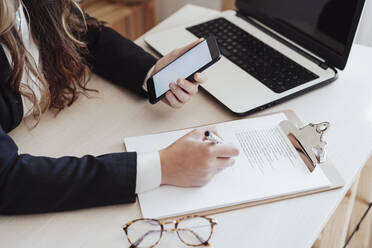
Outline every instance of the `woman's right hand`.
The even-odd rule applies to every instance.
[[[202,186],[208,183],[216,174],[224,169],[233,165],[235,161],[233,157],[237,156],[239,154],[239,150],[234,145],[225,143],[221,144],[215,144],[211,142],[205,142],[204,131],[211,131],[218,135],[216,129],[213,127],[195,129],[181,138],[166,148],[160,151],[160,155],[162,170],[162,185],[171,185],[185,187],[195,187]]]

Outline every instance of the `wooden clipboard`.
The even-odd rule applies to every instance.
[[[329,159],[320,165],[324,173],[330,182],[332,186],[315,190],[311,190],[304,192],[277,197],[272,198],[263,200],[247,202],[247,203],[238,204],[226,207],[218,208],[210,210],[204,211],[199,211],[192,214],[205,215],[209,215],[221,213],[240,209],[263,204],[266,204],[279,201],[313,194],[317,193],[324,192],[336,189],[343,187],[345,183],[342,177]],[[275,112],[263,115],[255,115],[248,118],[254,118],[259,117],[268,116],[273,114],[284,113],[287,119],[292,122],[295,126],[299,127],[303,127],[303,124],[294,111],[290,110],[287,110],[279,112]],[[177,217],[169,217],[170,218],[164,218],[161,220],[173,219]],[[182,215],[176,216],[178,217],[187,216],[188,215]],[[219,124],[218,122],[214,124]]]

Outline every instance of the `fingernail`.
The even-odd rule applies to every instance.
[[[199,73],[197,73],[196,76],[196,80],[201,80],[202,78],[201,74]]]
[[[184,84],[184,80],[180,79],[178,81],[178,85],[181,86]]]
[[[173,83],[170,83],[170,87],[172,90],[176,90],[176,88],[177,88],[175,83],[171,82]]]

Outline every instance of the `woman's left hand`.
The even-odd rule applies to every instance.
[[[165,97],[161,100],[173,108],[178,109],[184,106],[191,98],[194,95],[198,92],[198,88],[200,84],[206,82],[207,78],[205,74],[201,73],[196,73],[194,76],[194,83],[184,79],[179,79],[175,82],[170,82],[169,86],[171,90],[167,92]],[[180,49],[177,49],[160,59],[158,61],[155,65],[153,73],[154,74],[169,64],[182,55],[194,46],[204,40],[200,39]]]

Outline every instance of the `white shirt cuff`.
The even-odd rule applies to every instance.
[[[142,89],[143,88],[147,93],[147,80],[150,78],[152,73],[153,73],[155,66],[155,64],[148,72],[146,77],[143,83]]]
[[[136,194],[140,193],[154,189],[161,185],[161,165],[160,156],[158,152],[152,152],[154,153],[143,154],[137,155],[137,169],[136,190]]]

